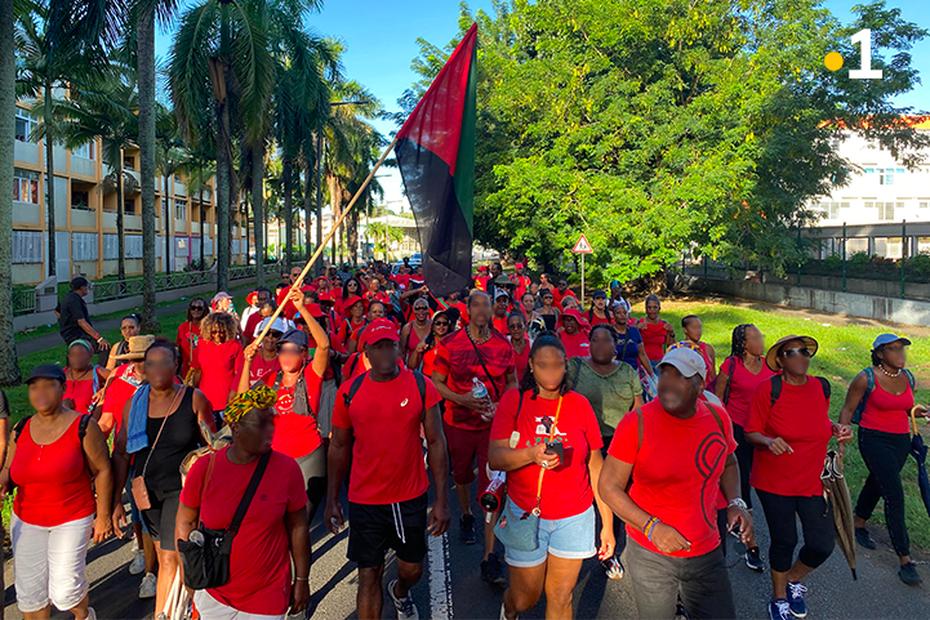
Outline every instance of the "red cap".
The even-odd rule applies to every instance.
[[[255,303],[258,297],[258,293],[257,291],[253,291],[247,295],[246,300],[247,305],[251,306]]]
[[[484,265],[482,265],[478,267],[478,270],[479,272],[484,271],[488,271],[488,267]]]
[[[318,293],[318,298],[320,302],[334,302],[334,295],[328,291]]]
[[[380,318],[373,321],[365,327],[362,337],[363,342],[359,343],[362,347],[366,344],[373,344],[385,339],[391,340],[395,342],[399,342],[399,335],[395,324],[389,320],[384,318]]]
[[[515,268],[516,269],[524,269],[524,264],[522,263],[516,263]]]
[[[571,308],[562,312],[559,318],[560,325],[564,324],[563,323],[563,319],[567,316],[573,318],[578,322],[580,326],[584,328],[589,327],[589,322],[583,316],[580,311],[575,308]]]
[[[347,311],[349,309],[355,304],[361,302],[366,305],[364,300],[360,296],[354,295],[346,299],[343,304],[343,308]]]
[[[305,304],[305,308],[312,317],[317,318],[322,318],[325,314],[322,309],[320,305],[316,303],[308,303],[310,304]]]

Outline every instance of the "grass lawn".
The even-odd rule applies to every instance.
[[[815,320],[784,316],[774,312],[729,305],[688,301],[663,303],[661,316],[675,327],[677,337],[682,338],[680,318],[691,313],[701,317],[704,328],[704,340],[715,347],[718,366],[729,355],[732,329],[740,323],[753,323],[765,334],[768,345],[781,337],[792,334],[813,336],[821,347],[811,363],[811,374],[826,377],[832,384],[830,415],[835,421],[843,405],[848,387],[858,373],[870,364],[871,343],[879,333],[895,331],[891,327],[883,329],[851,325],[841,326],[842,316],[834,322],[821,323],[822,316]],[[906,498],[906,514],[911,541],[924,549],[930,549],[930,519],[923,505],[917,484],[916,462],[910,457],[902,473]],[[930,403],[930,342],[927,338],[911,338],[913,344],[909,349],[909,367],[917,379],[917,403]],[[845,458],[845,473],[854,504],[868,472],[855,440],[849,444]],[[872,521],[883,526],[883,502],[879,502]],[[923,422],[918,421],[926,441],[930,442],[930,431]],[[643,316],[643,309],[641,304],[634,308],[634,316]],[[763,518],[760,511],[756,518]]]

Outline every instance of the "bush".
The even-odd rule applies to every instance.
[[[823,261],[823,265],[830,270],[841,270],[843,261],[841,256],[837,254],[832,254]]]

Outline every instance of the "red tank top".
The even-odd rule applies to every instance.
[[[27,421],[17,441],[16,449],[10,472],[11,479],[18,487],[13,508],[15,514],[24,522],[41,527],[52,527],[93,515],[96,510],[95,498],[91,484],[92,480],[84,458],[84,452],[78,432],[81,416],[77,416],[60,438],[50,444],[40,445],[35,443],[30,435],[31,420]]]
[[[874,390],[870,393],[861,419],[860,426],[871,430],[896,434],[906,434],[910,433],[909,420],[909,413],[914,404],[915,399],[910,384],[902,394],[895,395],[884,390],[876,379]]]
[[[408,324],[410,328],[408,332],[407,345],[407,350],[409,354],[415,351],[421,340],[414,327],[414,325],[412,322]]]

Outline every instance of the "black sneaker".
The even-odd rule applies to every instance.
[[[463,515],[460,519],[460,534],[462,542],[467,545],[472,545],[476,543],[475,520],[474,516],[469,514],[470,515]]]
[[[760,550],[758,546],[753,546],[755,547],[748,548],[744,555],[745,562],[748,568],[754,571],[760,572],[764,572],[764,564],[761,558]]]
[[[922,579],[917,571],[914,562],[910,562],[901,565],[898,572],[898,575],[902,582],[907,585],[917,585],[921,583]]]
[[[874,550],[877,548],[877,544],[871,536],[869,532],[866,528],[855,528],[855,538],[857,543],[861,546],[867,549]]]
[[[606,577],[610,580],[619,580],[623,579],[625,573],[624,568],[618,557],[615,556],[605,560],[600,561],[601,565],[605,572]]]
[[[507,579],[504,575],[503,566],[500,560],[496,554],[492,553],[487,560],[481,562],[480,566],[482,579],[489,583],[494,584],[503,585],[507,583]]]

